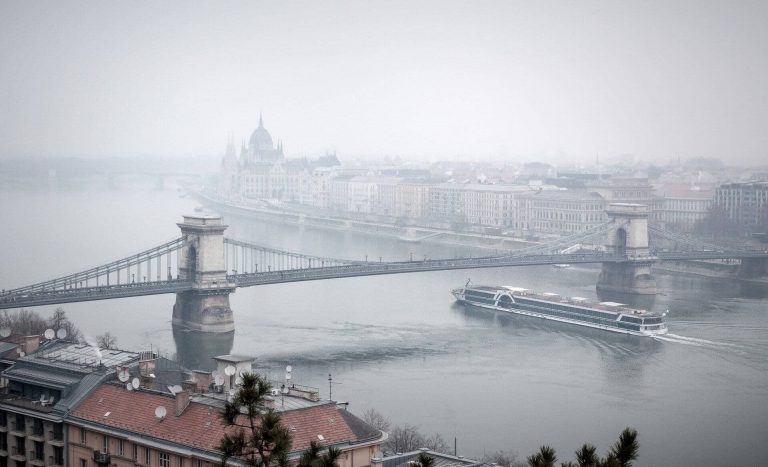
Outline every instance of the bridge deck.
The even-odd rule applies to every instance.
[[[638,262],[653,262],[663,260],[699,260],[733,258],[768,258],[768,251],[729,251],[656,252],[654,256],[633,259],[622,255],[599,252],[513,255],[473,258],[394,262],[349,262],[339,265],[266,271],[252,273],[234,274],[227,276],[229,284],[224,284],[215,290],[228,292],[235,288],[280,283],[377,275],[482,268],[561,264],[612,263],[631,261]],[[192,282],[171,279],[167,280],[124,284],[65,288],[46,290],[34,289],[33,286],[7,291],[0,295],[0,309],[15,308],[149,295],[184,292],[195,288]]]

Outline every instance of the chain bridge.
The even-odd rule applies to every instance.
[[[655,294],[655,282],[651,274],[651,264],[663,260],[691,260],[738,259],[750,275],[765,275],[768,252],[706,243],[690,237],[649,225],[647,207],[640,205],[616,204],[607,209],[610,221],[592,229],[548,242],[489,256],[430,259],[426,258],[406,261],[364,261],[317,256],[281,250],[225,237],[226,224],[216,215],[189,215],[180,224],[182,236],[131,256],[82,271],[42,282],[0,292],[0,309],[17,308],[170,293],[176,294],[173,316],[173,323],[205,332],[229,332],[235,328],[228,296],[238,288],[268,284],[376,275],[481,268],[560,264],[601,263],[602,269],[597,285],[598,291],[643,294]],[[675,248],[652,248],[648,242],[651,237]],[[594,242],[606,239],[606,244],[596,247]]]

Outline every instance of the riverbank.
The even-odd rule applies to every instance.
[[[488,233],[460,232],[432,227],[413,225],[402,225],[328,215],[317,215],[304,210],[290,209],[281,209],[273,204],[237,204],[219,199],[198,191],[189,191],[188,194],[205,206],[214,208],[224,214],[246,215],[259,220],[278,223],[284,225],[306,226],[321,229],[342,232],[352,232],[370,236],[396,240],[409,243],[426,243],[453,246],[465,246],[497,252],[517,249],[536,243],[525,239]]]

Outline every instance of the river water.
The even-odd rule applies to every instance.
[[[319,387],[324,398],[329,392],[328,374],[333,374],[333,399],[350,402],[350,409],[358,414],[373,406],[397,424],[417,424],[425,434],[439,432],[451,445],[456,437],[459,454],[477,457],[500,449],[517,451],[521,460],[544,443],[554,446],[562,460],[574,459],[573,450],[590,441],[603,453],[626,425],[638,429],[641,448],[637,466],[764,465],[763,447],[768,440],[768,287],[707,278],[657,275],[660,293],[653,307],[669,311],[670,335],[658,340],[619,335],[457,306],[448,292],[471,278],[474,283],[513,285],[593,298],[598,268],[528,267],[379,276],[242,288],[230,297],[236,320],[235,335],[207,336],[171,328],[173,296],[158,296],[64,305],[65,310],[85,334],[98,335],[108,330],[117,336],[119,346],[130,350],[157,349],[192,366],[209,366],[209,356],[231,352],[256,356],[258,369],[279,380],[287,363],[293,365],[294,382]],[[74,272],[134,253],[180,235],[175,224],[196,205],[173,186],[157,192],[150,184],[133,183],[106,190],[0,191],[0,206],[4,215],[0,253],[0,287],[11,288]],[[226,218],[231,237],[296,251],[344,258],[398,260],[414,257],[451,257],[470,252],[460,247],[412,244],[357,235],[263,224],[232,216]],[[38,312],[48,316],[53,307],[39,307]]]

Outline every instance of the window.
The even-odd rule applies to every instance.
[[[16,414],[15,419],[15,423],[16,427],[15,428],[16,431],[26,431],[25,418],[24,416],[20,414]]]
[[[106,435],[104,435],[103,438],[102,448],[102,452],[107,453],[109,453],[109,437]]]
[[[87,467],[87,461],[88,460],[80,458],[82,459],[79,459],[79,466],[82,467]]]
[[[55,446],[53,447],[54,457],[54,464],[58,465],[62,465],[64,464],[63,447]]]
[[[44,456],[44,446],[43,442],[39,442],[37,441],[35,442],[34,443],[34,459],[37,460],[42,460]]]
[[[80,428],[80,440],[81,444],[86,444],[87,441],[87,437],[85,428]]]
[[[124,440],[120,439],[118,441],[118,455],[123,456],[124,454]]]
[[[133,452],[132,459],[135,461],[139,460],[138,459],[138,447],[135,443],[133,446]]]
[[[148,448],[146,448],[145,451],[145,464],[149,466],[150,464],[151,466],[151,450]]]
[[[160,467],[170,467],[170,462],[169,455],[166,453],[161,452],[158,454],[159,466]]]
[[[33,434],[39,436],[43,436],[44,432],[43,421],[39,419],[34,419],[33,426]]]

